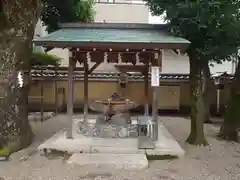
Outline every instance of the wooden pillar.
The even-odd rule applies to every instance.
[[[88,114],[88,73],[89,75],[88,70],[89,69],[88,66],[87,58],[85,58],[84,63],[84,122],[87,122]]]
[[[67,106],[68,120],[69,126],[68,124],[67,138],[72,139],[73,137],[73,132],[72,134],[73,126],[73,94],[74,88],[73,84],[74,74],[74,68],[76,63],[73,59],[72,56],[72,52],[70,52],[69,54],[69,58],[68,75],[68,97]]]
[[[220,97],[221,91],[220,90],[220,86],[221,82],[220,84],[220,79],[219,76],[216,80],[216,83],[215,81],[217,88],[217,112],[219,115],[220,111]]]
[[[163,51],[162,49],[159,53],[155,53],[153,63],[152,61],[152,66],[155,66],[159,71],[154,78],[152,74],[152,83],[153,94],[152,111],[152,117],[153,121],[155,121],[154,135],[154,139],[152,140],[157,141],[158,139],[158,100],[159,102],[158,95],[158,91],[160,83],[159,74],[160,70],[161,72],[161,67],[163,56]],[[154,79],[155,78],[157,84],[153,83]],[[151,73],[154,74],[153,72]]]
[[[41,65],[41,81],[40,90],[41,88],[40,92],[41,100],[40,98],[41,104],[40,102],[41,106],[41,122],[45,121],[44,120],[44,106],[43,108],[44,104],[44,94],[43,79],[43,68]]]
[[[149,59],[146,65],[146,68],[143,74],[144,74],[144,99],[145,97],[144,102],[145,106],[144,107],[144,112],[145,116],[148,116],[149,114],[149,76],[148,78],[149,70]]]
[[[55,70],[55,74],[54,85],[55,99],[55,112],[57,116],[58,113],[58,92],[57,81],[58,69],[56,68],[58,68],[56,65]]]

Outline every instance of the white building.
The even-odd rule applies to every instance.
[[[148,8],[142,1],[132,0],[96,0],[95,9],[96,14],[95,15],[95,22],[119,23],[148,23],[149,21],[149,12]]]

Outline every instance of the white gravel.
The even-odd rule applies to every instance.
[[[122,180],[240,180],[240,144],[232,143],[228,143],[223,141],[219,141],[215,139],[216,134],[219,130],[219,127],[214,125],[205,125],[205,130],[207,139],[210,144],[208,147],[195,147],[185,144],[185,140],[188,135],[190,127],[188,119],[177,117],[161,117],[162,120],[172,134],[186,151],[186,156],[181,159],[171,160],[151,161],[149,169],[139,172],[117,171],[111,172],[107,169],[85,169],[79,166],[67,164],[62,158],[49,159],[39,154],[36,150],[36,147],[44,140],[48,138],[56,132],[66,127],[64,115],[59,115],[41,124],[38,122],[33,122],[33,128],[36,135],[35,141],[33,145],[27,149],[21,151],[12,155],[10,162],[0,162],[0,180],[2,180],[1,177],[7,180],[89,180],[117,179]]]

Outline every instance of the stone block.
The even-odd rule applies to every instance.
[[[148,161],[146,157],[146,155],[142,154],[78,154],[76,153],[71,156],[68,161],[69,164],[75,164],[86,167],[87,168],[102,168],[131,170],[140,170],[144,169],[148,167]]]

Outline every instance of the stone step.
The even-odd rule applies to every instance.
[[[87,168],[102,168],[113,169],[136,170],[140,170],[144,169],[148,167],[148,161],[146,155],[142,154],[85,154],[75,153],[68,159],[68,163],[71,164],[75,164],[86,167]]]

